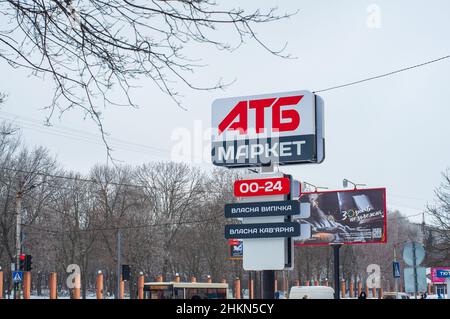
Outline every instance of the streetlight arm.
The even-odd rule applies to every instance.
[[[366,184],[363,184],[355,183],[345,178],[343,180],[343,187],[346,188],[348,187],[348,183],[352,184],[354,186],[354,190],[358,189],[357,188],[357,186],[366,186]]]

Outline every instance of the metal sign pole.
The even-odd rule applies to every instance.
[[[21,208],[22,192],[18,191],[16,195],[16,247],[15,270],[17,271],[21,270],[20,267],[21,243],[21,223],[22,225],[21,216]],[[19,282],[15,282],[14,285],[14,299],[20,299],[20,289]]]
[[[116,294],[116,298],[114,299],[118,299],[122,298],[120,296],[121,276],[121,233],[119,228],[117,231],[117,273]]]
[[[341,244],[334,244],[336,245],[331,245],[333,246],[334,254],[334,288],[335,290],[334,295],[334,299],[340,299],[340,276],[339,269],[340,265],[339,256],[339,250],[341,246]]]
[[[395,275],[394,280],[395,286],[396,298],[398,298],[398,289],[399,291],[398,283],[398,279]],[[397,262],[396,245],[394,243],[394,262]]]
[[[262,298],[265,299],[274,299],[275,297],[275,289],[274,285],[275,275],[275,271],[273,270],[263,270],[262,273],[263,278],[262,279],[262,287],[263,285]],[[262,166],[261,169],[261,173],[269,173],[274,172],[274,167],[275,166],[272,165],[268,166]]]
[[[450,299],[450,278],[446,278],[447,294],[447,299]]]
[[[275,271],[273,270],[264,270],[262,271],[263,279],[263,299],[274,299],[275,297],[275,284],[274,286],[275,278]]]
[[[414,295],[415,299],[417,299],[418,289],[417,270],[416,257],[416,247],[415,242],[412,243],[413,253],[413,263],[414,281]]]

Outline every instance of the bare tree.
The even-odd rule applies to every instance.
[[[15,194],[14,187],[17,183],[11,171],[4,168],[13,166],[16,154],[20,146],[20,139],[19,135],[9,134],[0,134],[0,259],[1,261],[6,254],[9,262],[13,259],[14,254],[11,243],[14,235],[14,226],[13,222],[14,216],[14,202]],[[0,123],[0,132],[11,132],[11,126],[5,123]]]
[[[26,68],[38,75],[51,77],[55,84],[54,96],[49,106],[48,122],[56,110],[61,113],[71,108],[79,108],[98,125],[106,144],[103,126],[101,106],[116,105],[136,106],[129,93],[140,77],[150,78],[156,86],[171,97],[176,104],[183,108],[177,89],[173,85],[179,81],[190,89],[207,90],[222,88],[226,85],[221,81],[213,85],[199,86],[189,76],[196,68],[201,66],[199,59],[186,56],[184,46],[191,43],[213,46],[220,50],[233,51],[248,39],[253,39],[270,53],[283,57],[284,46],[281,50],[270,49],[257,35],[255,25],[287,18],[293,14],[277,14],[275,9],[248,11],[237,8],[224,8],[211,0],[175,0],[171,1],[159,0],[108,0],[54,0],[50,1],[38,0],[23,1],[19,0],[0,0],[0,10],[6,22],[0,30],[0,57],[16,68]],[[229,31],[236,33],[235,45],[224,40],[220,31]],[[114,100],[111,93],[117,87],[122,93],[121,98]]]
[[[434,205],[428,205],[427,212],[433,217],[433,233],[429,240],[432,240],[432,247],[433,251],[432,253],[439,256],[440,262],[443,263],[450,261],[450,169],[447,169],[442,175],[443,180],[440,186],[435,191],[436,200]]]
[[[144,190],[153,205],[149,208],[156,222],[162,224],[158,227],[161,238],[162,248],[161,254],[164,255],[164,261],[162,267],[162,273],[167,274],[169,270],[173,271],[172,266],[172,246],[178,233],[184,224],[193,220],[194,213],[199,207],[205,192],[202,184],[204,177],[202,173],[195,169],[191,168],[185,164],[177,163],[157,163],[152,165],[144,165],[139,168],[137,178],[140,184],[146,186]]]
[[[1,93],[0,91],[0,105],[5,102],[6,98],[6,94],[5,93]]]

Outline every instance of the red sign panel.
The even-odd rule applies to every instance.
[[[240,241],[239,239],[229,239],[229,241],[228,241],[230,246],[239,245]]]
[[[285,195],[290,193],[290,179],[286,177],[280,178],[269,178],[261,179],[241,180],[235,181],[234,186],[234,195],[237,197],[264,196],[275,195]]]

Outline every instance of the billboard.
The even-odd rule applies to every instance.
[[[301,221],[311,225],[311,238],[296,241],[295,246],[310,245],[327,245],[336,243],[349,244],[378,243],[386,243],[386,192],[385,188],[375,188],[373,189],[341,190],[337,191],[328,191],[309,193],[301,193],[300,200],[302,212],[306,209],[310,211],[310,217]]]
[[[431,269],[431,279],[433,283],[444,283],[446,282],[446,278],[438,276],[438,272],[447,271],[447,272],[450,271],[450,267],[434,267],[432,268]]]
[[[242,240],[234,239],[230,239],[229,242],[229,259],[242,259],[243,255],[243,244]]]
[[[212,104],[212,161],[214,165],[229,167],[246,167],[268,165],[276,163],[283,164],[316,163],[322,162],[324,158],[323,119],[323,100],[309,91],[288,92],[227,98],[215,100]]]

